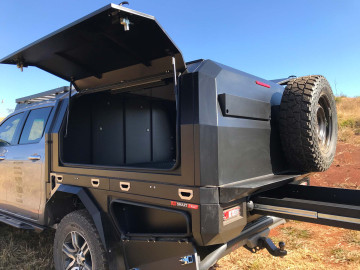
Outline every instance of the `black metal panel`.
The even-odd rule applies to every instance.
[[[182,211],[150,205],[118,200],[115,200],[110,203],[111,214],[123,237],[151,238],[152,237],[186,237],[190,236],[191,232],[190,219],[187,213]]]
[[[200,176],[202,181],[201,185],[206,186],[219,186],[219,172],[218,161],[219,157],[218,140],[218,130],[215,126],[205,125],[200,125],[199,128],[200,139],[199,142],[200,172]]]
[[[219,197],[220,203],[225,204],[248,196],[257,193],[262,192],[279,187],[291,182],[301,179],[306,178],[306,175],[302,176],[296,175],[263,175],[265,176],[254,178],[256,179],[250,179],[246,181],[241,181],[225,185],[219,188]]]
[[[193,82],[192,88],[194,92],[194,122],[196,126],[194,135],[195,141],[195,156],[199,154],[200,186],[218,186],[251,179],[266,175],[283,174],[288,170],[287,164],[281,151],[280,137],[275,134],[277,130],[276,119],[270,121],[271,113],[275,112],[281,101],[281,97],[284,89],[279,85],[209,60],[201,62],[195,71],[194,76],[197,80]],[[262,86],[261,82],[265,83],[266,87]]]
[[[236,117],[252,119],[269,120],[271,116],[271,106],[269,102],[267,102],[241,97],[228,94],[220,94],[218,97],[221,110],[223,115],[229,117]]]
[[[201,234],[203,245],[210,245],[221,244],[229,241],[239,235],[244,228],[247,223],[246,209],[246,205],[244,199],[236,202],[231,205],[223,206],[218,205],[220,204],[201,204]],[[240,214],[239,219],[227,224],[223,223],[223,210],[230,208],[235,206],[240,206]]]
[[[194,96],[196,91],[197,93],[197,88],[196,90],[194,85],[198,83],[197,78],[197,74],[195,73],[191,73],[180,76],[179,82],[180,86],[180,91],[179,97],[181,112],[181,123],[182,125],[187,124],[194,124],[194,118],[197,115],[194,110]]]
[[[190,270],[198,270],[198,265],[197,260],[195,260],[196,252],[194,245],[190,242],[184,242],[168,241],[164,242],[158,241],[154,242],[150,241],[131,241],[129,242],[125,242],[124,247],[127,260],[127,265],[128,269],[136,269],[149,270],[160,269],[183,270],[181,269]],[[180,261],[180,259],[185,256],[193,256],[194,260],[194,263],[183,265]]]
[[[125,93],[111,94],[102,92],[89,95],[84,95],[74,99],[68,128],[68,136],[63,139],[63,162],[77,164],[90,164],[102,166],[128,166],[142,168],[171,169],[174,165],[176,153],[175,144],[175,123],[176,109],[173,101],[140,95],[133,95]],[[147,93],[152,94],[152,90]]]
[[[175,108],[175,104],[169,104],[173,106],[167,106],[158,102],[153,102],[151,107],[152,121],[152,128],[151,132],[152,138],[152,162],[160,162],[175,159],[175,151],[176,153],[175,144],[175,125],[176,125],[174,116],[176,115]]]
[[[104,98],[99,100],[93,107],[92,114],[92,135],[93,157],[93,163],[101,165],[115,165],[124,164],[125,157],[124,142],[123,103],[121,99],[111,98]]]
[[[78,104],[74,102],[71,106],[71,117],[69,118],[68,129],[68,133],[66,137],[64,135],[60,137],[62,140],[62,157],[66,162],[75,163],[85,163],[92,164],[92,146],[91,133],[92,135],[91,122],[91,107],[86,104],[87,103]],[[86,96],[85,99],[89,99]],[[65,119],[64,123],[67,121]]]
[[[218,127],[219,155],[218,159],[219,169],[219,185],[223,185],[241,180],[244,180],[270,174],[274,171],[272,171],[270,152],[270,133],[269,122],[259,121],[261,123],[251,123],[255,120],[238,119],[234,120],[244,121],[244,127]]]
[[[182,72],[185,68],[185,63],[179,50],[157,22],[154,17],[121,6],[110,4],[64,27],[2,59],[0,63],[11,64],[17,64],[21,66],[35,66],[69,81],[74,79],[81,89],[89,88],[93,84],[97,86],[108,84],[113,80],[103,74],[118,70],[125,70],[130,67],[132,72],[138,79],[141,69],[143,77],[160,73],[164,73],[172,68],[171,57],[176,57],[178,71]],[[115,83],[121,80],[128,80],[133,74],[122,75]],[[94,83],[88,81],[84,84],[83,79],[94,77]],[[125,20],[129,20],[129,30],[125,29]]]
[[[146,163],[151,162],[151,131],[150,133],[151,125],[151,113],[150,103],[146,100],[128,99],[125,104],[125,131],[126,135],[125,139],[126,143],[126,164],[137,163]]]

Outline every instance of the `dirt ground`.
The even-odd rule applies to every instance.
[[[270,235],[274,242],[285,241],[288,254],[287,256],[283,258],[277,258],[273,257],[263,250],[258,253],[253,254],[242,248],[239,249],[220,260],[214,269],[219,270],[252,269],[265,269],[269,270],[274,269],[345,269],[360,270],[360,232],[350,230],[294,221],[289,221],[284,225],[280,226],[273,230]],[[360,189],[360,146],[351,145],[339,142],[337,146],[337,153],[331,168],[325,172],[312,174],[310,178],[311,180],[311,185],[341,188],[356,189]]]
[[[337,152],[334,161],[332,165],[327,171],[320,173],[316,173],[311,176],[311,185],[318,186],[322,186],[342,188],[355,189],[360,189],[360,146],[338,142],[337,147]]]

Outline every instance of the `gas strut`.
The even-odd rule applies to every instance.
[[[71,99],[72,89],[74,86],[75,90],[78,90],[78,88],[75,83],[73,77],[71,77],[70,85],[69,89],[68,104],[67,116],[65,117],[67,118],[66,120],[65,133],[64,138],[67,138],[68,134],[68,126],[70,114]]]

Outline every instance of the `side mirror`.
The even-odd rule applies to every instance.
[[[9,143],[8,142],[1,139],[0,140],[0,147],[8,146],[11,144]]]

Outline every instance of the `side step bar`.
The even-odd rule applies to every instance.
[[[0,222],[1,222],[19,229],[29,230],[33,230],[37,232],[40,232],[44,230],[44,227],[40,226],[41,225],[34,224],[30,222],[21,220],[19,219],[3,213],[0,213]]]
[[[360,190],[339,189],[323,187],[307,186],[289,184],[263,193],[254,195],[250,199],[253,203],[253,207],[252,214],[271,215],[283,218],[308,222],[356,230],[360,230]]]

